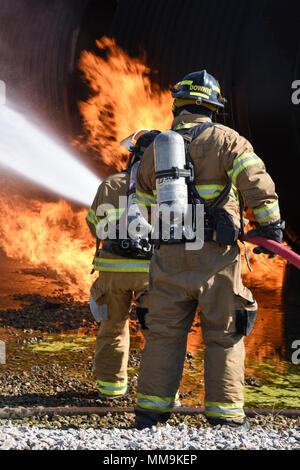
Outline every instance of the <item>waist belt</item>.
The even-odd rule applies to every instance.
[[[154,240],[154,245],[166,245],[184,243],[192,243],[195,241],[193,240],[189,240],[184,237],[181,239],[162,240],[158,240],[156,243]],[[204,242],[208,242],[215,241],[214,238],[215,230],[212,228],[204,228]]]
[[[110,241],[110,242],[103,243],[102,249],[103,251],[130,259],[139,259],[150,260],[153,254],[151,245],[149,244],[146,249],[141,246],[140,248],[136,247],[131,247],[129,242],[127,247],[122,247],[119,242],[115,242]]]

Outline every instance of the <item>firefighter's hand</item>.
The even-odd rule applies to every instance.
[[[277,256],[276,254],[263,247],[259,246],[258,246],[253,249],[253,253],[257,255],[264,254],[268,255],[268,258],[271,259]]]
[[[275,241],[281,244],[283,239],[283,231],[285,228],[285,222],[280,220],[273,223],[265,226],[261,226],[253,230],[248,231],[246,235],[250,238],[255,237],[260,237]],[[277,255],[265,248],[260,246],[253,248],[253,253],[258,255],[264,253],[262,254],[267,254],[270,259],[275,257]]]

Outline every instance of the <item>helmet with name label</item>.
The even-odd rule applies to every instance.
[[[196,104],[206,106],[210,109],[215,110],[220,107],[223,109],[226,101],[222,96],[219,82],[205,70],[201,71],[191,73],[184,77],[182,81],[173,86],[171,90],[176,103],[176,107],[184,106],[190,104]]]

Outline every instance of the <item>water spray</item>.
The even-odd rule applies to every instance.
[[[88,168],[44,132],[35,125],[29,121],[26,117],[5,105],[0,106],[0,166],[8,169],[63,197],[80,203],[85,206],[89,206],[92,202],[97,189],[101,182],[99,178],[92,173]]]

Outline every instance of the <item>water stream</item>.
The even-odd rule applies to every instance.
[[[86,166],[55,141],[55,138],[38,128],[23,115],[3,104],[0,108],[0,167],[10,170],[42,187],[46,188],[51,192],[59,195],[64,198],[78,202],[85,206],[89,206],[101,181]]]

